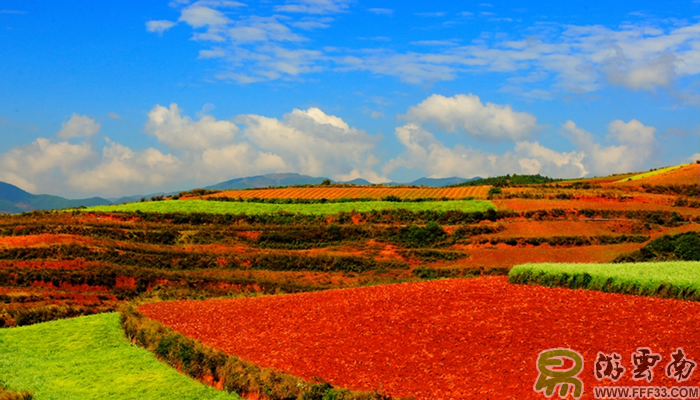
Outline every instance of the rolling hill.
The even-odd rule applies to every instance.
[[[26,211],[56,209],[69,208],[83,206],[89,206],[106,205],[113,204],[109,201],[99,197],[73,200],[51,195],[35,195],[25,191],[13,185],[4,182],[0,182],[0,213],[20,213]]]

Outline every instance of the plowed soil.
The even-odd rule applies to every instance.
[[[296,198],[313,199],[368,198],[379,199],[391,195],[409,199],[416,198],[439,198],[446,197],[452,199],[460,199],[468,197],[486,198],[489,186],[471,186],[469,187],[425,188],[394,188],[388,187],[384,188],[368,187],[318,187],[298,188],[290,187],[286,188],[270,189],[236,190],[220,192],[206,197],[259,198]]]
[[[264,366],[280,369],[304,378],[321,377],[336,385],[353,389],[378,390],[396,396],[414,396],[419,399],[541,399],[543,395],[534,393],[533,387],[538,375],[536,364],[538,354],[545,349],[564,347],[578,351],[584,358],[584,368],[579,376],[584,382],[584,398],[593,399],[592,386],[609,385],[609,381],[598,383],[592,374],[598,351],[619,353],[628,372],[614,385],[641,385],[647,382],[632,381],[630,356],[639,347],[649,347],[664,358],[656,367],[652,386],[682,385],[664,376],[663,370],[676,348],[682,347],[690,359],[700,361],[700,303],[588,291],[507,284],[505,276],[461,280],[447,280],[245,299],[155,303],[141,306],[141,312],[209,345]],[[684,386],[697,385],[700,373],[696,373]]]

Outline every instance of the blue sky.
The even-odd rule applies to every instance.
[[[275,172],[294,172],[343,180],[361,177],[374,181],[409,181],[419,177],[484,176],[511,173],[540,173],[557,177],[593,176],[679,164],[700,156],[700,1],[634,2],[521,2],[293,0],[267,1],[184,0],[142,1],[4,1],[0,12],[0,179],[35,193],[53,193],[71,197],[127,195],[187,189],[238,177]]]

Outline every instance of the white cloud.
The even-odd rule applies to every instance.
[[[306,110],[295,109],[292,113],[286,114],[282,120],[255,115],[245,115],[236,117],[235,121],[246,126],[242,133],[250,142],[263,151],[279,155],[292,170],[311,175],[328,175],[335,177],[349,173],[354,170],[370,170],[376,161],[371,152],[375,145],[376,139],[363,131],[352,128],[339,117],[326,114],[317,107]]]
[[[695,161],[700,160],[700,153],[697,153],[691,156],[686,159],[687,162],[692,163],[697,162]]]
[[[60,188],[62,181],[54,178],[58,175],[67,175],[94,156],[90,143],[72,144],[64,141],[55,143],[45,138],[38,138],[31,145],[15,148],[0,155],[0,181],[4,181],[18,186],[25,190],[35,193],[43,193]]]
[[[32,192],[44,192],[74,197],[91,195],[114,196],[187,188],[182,185],[206,185],[237,177],[287,171],[334,178],[361,177],[379,182],[388,180],[376,173],[375,168],[380,161],[372,154],[378,138],[351,126],[341,118],[324,112],[320,108],[295,109],[280,119],[251,114],[239,116],[233,119],[243,126],[242,130],[231,120],[219,120],[208,114],[216,108],[207,102],[197,114],[197,120],[186,115],[174,102],[168,107],[157,105],[150,111],[144,129],[146,133],[153,136],[169,150],[164,151],[155,148],[133,149],[106,138],[106,144],[99,153],[93,150],[92,140],[83,133],[78,144],[73,144],[65,140],[56,142],[41,137],[30,145],[13,149],[0,155],[0,180],[14,184]]]
[[[519,141],[531,138],[539,129],[536,118],[528,113],[514,111],[509,105],[503,106],[491,103],[483,104],[478,96],[472,94],[466,95],[460,94],[450,98],[440,95],[434,94],[416,106],[411,107],[403,117],[411,122],[435,124],[438,128],[451,132],[461,131],[468,136],[481,140],[492,141]]]
[[[58,138],[67,139],[81,137],[89,137],[99,132],[100,130],[100,124],[95,122],[95,120],[86,116],[83,116],[73,113],[70,119],[66,122],[62,123],[62,129],[57,134]]]
[[[182,110],[174,103],[168,108],[158,105],[149,112],[146,127],[146,132],[157,137],[160,142],[175,150],[198,150],[218,147],[233,142],[239,129],[232,121],[217,121],[213,116],[203,115],[199,121],[194,121],[188,116],[181,116]]]
[[[229,8],[243,6],[237,2],[214,0],[202,0],[183,7],[179,19],[194,28],[192,39],[220,43],[218,50],[202,49],[199,58],[220,58],[222,67],[214,76],[240,83],[249,83],[280,79],[296,79],[300,76],[331,69],[336,72],[367,71],[375,74],[396,77],[407,83],[420,84],[452,80],[462,74],[490,72],[505,76],[506,82],[501,90],[532,98],[552,98],[565,92],[584,93],[600,90],[608,85],[620,86],[635,90],[653,91],[667,88],[681,102],[692,103],[700,101],[693,93],[671,88],[685,77],[700,75],[700,24],[683,21],[646,22],[635,25],[628,23],[613,28],[596,25],[565,25],[553,23],[543,23],[524,28],[521,35],[484,35],[468,44],[460,45],[457,41],[415,38],[411,43],[431,47],[403,52],[387,48],[346,48],[338,46],[313,47],[317,44],[294,30],[327,29],[333,21],[328,15],[347,11],[353,2],[349,0],[291,0],[273,7],[274,11],[293,15],[245,15],[235,18]],[[281,60],[286,52],[303,56],[304,65]],[[393,10],[386,8],[367,8],[369,12],[390,16]],[[545,76],[540,81],[512,80],[525,76]],[[508,18],[495,18],[494,13],[483,11],[479,13],[495,20],[512,20]],[[164,29],[171,26],[155,24],[169,21],[149,21],[154,23],[152,29]],[[418,13],[424,16],[446,16],[444,12]],[[465,11],[458,15],[469,16],[473,14]],[[295,13],[308,14],[300,18]]]
[[[405,148],[402,154],[384,164],[381,170],[387,175],[398,168],[417,169],[431,177],[437,178],[454,176],[467,177],[500,175],[510,173],[533,174],[542,173],[556,177],[579,177],[585,175],[586,171],[581,163],[583,155],[577,152],[560,153],[542,146],[537,142],[518,142],[513,150],[502,155],[492,154],[465,147],[461,143],[449,148],[435,138],[433,134],[412,123],[396,128],[395,134]]]
[[[124,118],[120,115],[114,112],[109,112],[108,115],[109,118],[116,119],[121,119]]]
[[[458,40],[454,39],[451,39],[447,40],[424,40],[411,42],[411,44],[415,45],[426,46],[453,46],[457,45]]]
[[[168,30],[176,25],[176,23],[171,21],[165,20],[152,20],[146,22],[146,27],[148,32],[155,32],[160,34],[165,31]]]
[[[380,15],[389,15],[387,16],[393,15],[394,11],[395,10],[384,8],[369,8],[368,11],[375,14]]]
[[[286,5],[280,5],[275,7],[275,10],[279,12],[301,13],[314,14],[330,14],[344,12],[348,7],[350,0],[291,0],[293,1],[288,1]]]
[[[329,23],[332,22],[332,19],[325,18],[323,19],[306,19],[299,21],[290,23],[293,26],[305,30],[321,29],[325,29],[330,27]]]
[[[221,12],[215,9],[195,3],[183,9],[179,20],[184,22],[195,28],[198,28],[206,26],[214,26],[225,25],[231,21]]]
[[[204,50],[200,50],[199,54],[199,58],[202,59],[220,58],[225,57],[227,53],[224,49],[220,48],[213,48],[215,49]]]
[[[98,192],[116,196],[126,195],[126,190],[132,190],[131,195],[143,190],[149,191],[182,177],[182,163],[174,155],[166,155],[155,149],[151,148],[139,151],[134,151],[127,147],[107,139],[107,145],[103,149],[101,161],[93,167],[74,171],[67,176],[67,183],[76,190],[83,192]]]
[[[645,126],[637,120],[632,120],[628,123],[618,120],[611,122],[608,127],[609,134],[607,138],[613,139],[620,144],[604,146],[596,142],[594,135],[578,127],[574,122],[569,120],[563,125],[564,131],[569,138],[585,156],[582,161],[591,174],[602,175],[639,170],[652,155],[656,144],[655,134],[656,128]]]
[[[418,12],[414,15],[425,17],[442,17],[446,15],[446,13],[444,12]]]
[[[265,42],[270,41],[284,41],[297,42],[305,40],[305,38],[292,32],[287,26],[279,22],[276,18],[272,17],[267,18],[263,17],[252,16],[243,21],[237,22],[234,27],[228,29],[228,34],[232,40],[236,43]]]

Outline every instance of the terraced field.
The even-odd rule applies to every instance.
[[[180,212],[195,213],[213,213],[222,214],[226,213],[239,214],[268,214],[281,212],[311,215],[325,215],[354,212],[369,212],[377,210],[407,210],[411,212],[430,211],[442,212],[447,211],[458,211],[467,212],[484,211],[497,208],[487,200],[432,201],[416,202],[366,201],[317,204],[271,204],[251,202],[226,202],[199,200],[168,200],[168,201],[133,203],[111,206],[97,206],[84,209],[88,212],[136,212],[176,213]]]
[[[403,188],[379,187],[298,187],[238,190],[226,191],[211,195],[208,197],[255,198],[288,198],[295,199],[299,198],[308,199],[340,199],[344,198],[353,199],[364,198],[379,199],[389,196],[395,196],[406,199],[427,198],[436,198],[462,199],[470,197],[486,199],[490,186],[472,186],[470,187],[436,188]]]
[[[692,360],[700,357],[700,325],[697,318],[700,303],[588,291],[508,284],[505,277],[465,279],[382,286],[250,299],[158,303],[141,306],[142,313],[206,344],[267,367],[277,368],[308,379],[319,376],[340,387],[365,390],[379,389],[394,396],[414,396],[418,399],[537,399],[543,396],[533,391],[538,354],[545,349],[564,347],[574,349],[585,358],[584,369],[580,375],[585,387],[612,384],[594,378],[594,361],[599,351],[616,352],[627,357],[640,346],[649,346],[667,359],[680,346]],[[654,379],[654,385],[671,386],[678,383],[661,373]],[[637,385],[629,372],[614,385]],[[594,398],[591,389],[582,398]]]

